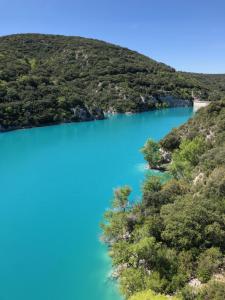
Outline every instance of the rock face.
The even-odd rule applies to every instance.
[[[171,95],[166,95],[168,96],[162,96],[152,97],[154,96],[145,97],[141,96],[141,100],[140,107],[142,107],[142,110],[148,110],[152,107],[157,107],[157,105],[164,105],[167,107],[189,107],[193,106],[193,101],[189,99],[187,99],[177,98]]]
[[[84,121],[91,120],[91,116],[87,109],[84,107],[82,107],[79,105],[77,106],[76,107],[72,109],[73,113],[73,121]]]
[[[161,162],[159,163],[163,164],[167,164],[171,162],[171,156],[172,156],[170,152],[163,150],[165,149],[160,148],[161,160]]]
[[[103,120],[107,114],[114,114],[116,113],[116,109],[112,107],[110,107],[108,111],[104,114],[103,110],[97,107],[87,108],[86,106],[80,105],[75,106],[77,107],[72,108],[73,118],[72,116],[72,121],[76,121],[77,122],[82,121]],[[165,103],[167,107],[183,107],[192,106],[193,104],[191,100],[179,99],[172,96],[163,96],[158,99],[157,99],[153,97],[146,98],[142,97],[141,99],[143,103],[142,104],[139,111],[148,111],[151,107],[152,104],[160,103],[163,104]],[[130,114],[132,112],[126,112],[126,114]]]
[[[99,120],[104,119],[104,115],[103,110],[102,110],[98,108],[92,108],[88,110],[85,106],[81,106],[79,105],[72,109],[73,115],[72,121],[84,121]]]
[[[188,99],[184,99],[176,98],[173,96],[168,95],[168,96],[159,97],[161,98],[159,99],[169,107],[188,107],[193,106],[193,101]]]
[[[95,120],[101,120],[105,118],[103,110],[99,108],[95,107],[95,108],[90,109],[90,111],[89,111],[91,115],[92,115]]]

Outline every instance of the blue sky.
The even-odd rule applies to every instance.
[[[96,38],[124,46],[142,53],[172,66],[179,70],[200,72],[225,73],[225,0],[219,0],[135,0],[21,0],[0,0],[0,35],[29,32],[48,33],[54,33],[68,35],[75,35]]]

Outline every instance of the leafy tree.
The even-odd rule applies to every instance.
[[[129,200],[128,198],[131,192],[131,190],[128,186],[124,186],[124,187],[119,188],[114,191],[114,197],[112,201],[112,209],[109,209],[104,215],[104,221],[101,225],[103,232],[104,240],[108,242],[109,242],[116,239],[119,240],[123,239],[123,235],[127,235],[126,234],[128,230],[128,219],[126,213],[127,208],[128,210],[129,204]]]
[[[128,268],[122,272],[120,279],[120,284],[121,292],[127,297],[131,296],[131,295],[144,289],[145,289],[145,284],[143,279],[145,275],[144,276],[143,270],[134,268]]]
[[[205,152],[205,142],[203,138],[201,137],[197,137],[192,140],[184,140],[180,145],[179,150],[175,151],[172,157],[172,163],[169,169],[172,174],[177,178],[180,178],[186,176],[186,177],[190,177],[192,169],[198,164],[200,156]]]
[[[145,160],[146,160],[151,168],[154,168],[158,166],[162,158],[161,155],[160,151],[160,147],[158,143],[153,141],[154,140],[149,139],[145,144],[141,151],[144,155]]]
[[[113,208],[120,210],[125,211],[129,204],[129,200],[128,197],[129,197],[131,192],[131,188],[127,186],[124,186],[124,187],[116,189],[114,192],[114,197],[112,205]]]

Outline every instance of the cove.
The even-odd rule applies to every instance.
[[[0,207],[0,280],[1,284],[0,293],[0,299],[5,300],[121,300],[116,286],[107,278],[111,267],[105,246],[99,242],[100,231],[99,226],[104,211],[109,207],[112,194],[112,188],[127,184],[132,186],[133,191],[132,195],[133,199],[138,199],[140,192],[140,187],[144,177],[144,160],[139,150],[149,136],[157,141],[173,128],[183,123],[192,116],[193,108],[173,108],[132,115],[118,115],[102,121],[69,124],[24,130],[0,134],[0,186],[1,190]]]

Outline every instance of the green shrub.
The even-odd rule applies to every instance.
[[[213,273],[217,271],[222,262],[222,255],[221,251],[217,248],[211,247],[213,248],[208,249],[201,253],[198,260],[197,273],[198,278],[203,282],[207,282],[211,277]]]

